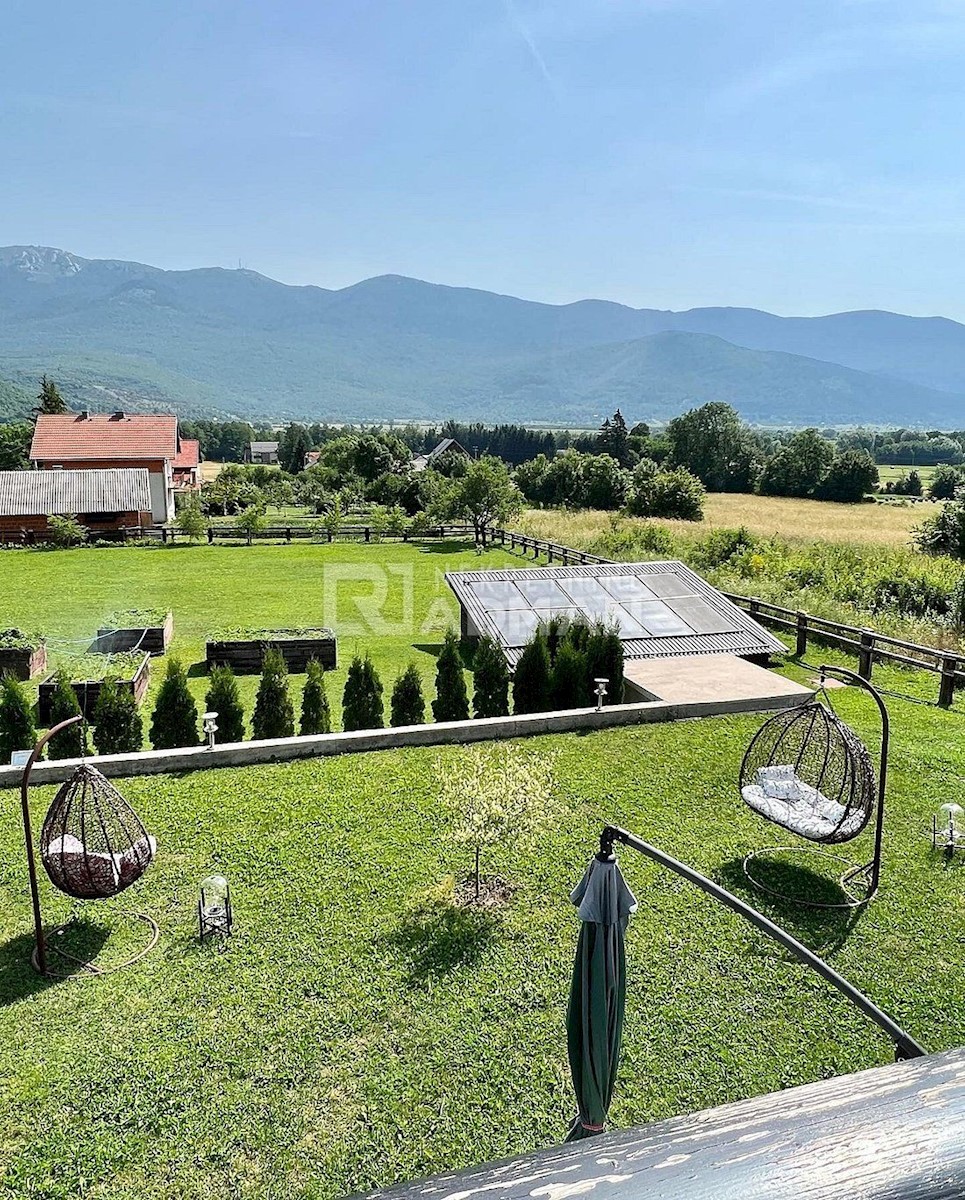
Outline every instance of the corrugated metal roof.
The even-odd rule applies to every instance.
[[[509,581],[517,584],[529,580],[603,579],[609,577],[630,576],[640,580],[641,601],[630,598],[631,604],[650,603],[656,599],[670,608],[675,617],[686,623],[679,601],[688,597],[700,599],[718,619],[716,627],[726,625],[726,631],[622,638],[626,659],[638,659],[720,653],[741,656],[760,656],[784,652],[783,644],[682,562],[674,559],[650,562],[599,564],[576,566],[453,572],[446,573],[446,579],[474,626],[497,641],[502,647],[509,663],[515,665],[523,647],[509,644],[492,614],[500,609],[489,607],[474,594],[470,584]],[[660,584],[660,575],[667,581],[673,580],[680,586],[667,589]]]
[[[163,414],[100,414],[66,413],[39,415],[32,442],[30,456],[33,461],[61,463],[76,460],[146,459],[151,460],[174,459],[178,452],[178,428],[176,416]]]
[[[102,513],[151,512],[151,501],[148,470],[143,468],[118,468],[112,469],[29,471],[0,471],[0,517]]]

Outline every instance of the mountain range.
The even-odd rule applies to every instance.
[[[731,402],[748,421],[771,425],[887,424],[950,428],[965,426],[965,326],[951,320],[864,310],[803,319],[740,308],[699,308],[681,312],[634,308],[598,299],[559,306],[391,275],[376,277],[339,290],[282,284],[252,271],[215,268],[173,271],[121,260],[91,260],[49,247],[0,247],[0,420],[29,408],[41,372],[52,375],[70,401],[96,409],[173,409],[183,415],[316,420],[467,419],[593,426],[619,405],[629,420],[662,420],[710,399]]]

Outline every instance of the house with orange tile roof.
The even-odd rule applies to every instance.
[[[180,438],[180,452],[172,464],[174,484],[176,492],[196,492],[200,490],[201,484],[200,457],[199,440]]]
[[[121,411],[110,413],[90,413],[42,414],[38,417],[30,452],[31,462],[40,470],[75,470],[113,468],[142,468],[148,470],[152,519],[159,524],[174,519],[175,467],[183,453],[183,444],[179,434],[177,417],[171,414],[131,414]],[[190,461],[184,461],[184,470],[190,471]]]

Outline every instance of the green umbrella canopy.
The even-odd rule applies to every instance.
[[[638,905],[621,873],[614,855],[602,859],[596,855],[590,862],[580,883],[570,896],[581,922],[566,1019],[569,1064],[579,1111],[565,1140],[574,1141],[602,1132],[613,1093],[621,1045],[626,990],[625,931],[630,917]]]

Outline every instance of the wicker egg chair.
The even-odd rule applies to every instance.
[[[888,741],[888,715],[879,693],[865,679],[841,668],[823,667],[821,676],[832,671],[863,687],[876,699],[882,720],[881,766],[877,772],[869,751],[854,731],[835,713],[825,687],[805,703],[771,717],[761,726],[748,745],[740,769],[739,786],[742,799],[752,810],[788,832],[817,845],[837,845],[856,839],[875,819],[875,847],[872,861],[847,872],[841,879],[842,887],[859,875],[867,876],[867,891],[858,899],[851,897],[842,905],[802,901],[820,907],[850,907],[868,901],[877,889],[880,862]],[[749,862],[764,850],[745,857],[745,872],[752,882],[770,892],[748,870]]]
[[[142,876],[153,860],[157,845],[131,807],[112,784],[95,767],[82,762],[58,791],[45,818],[40,835],[41,862],[52,884],[68,896],[85,900],[104,899],[118,895]]]

